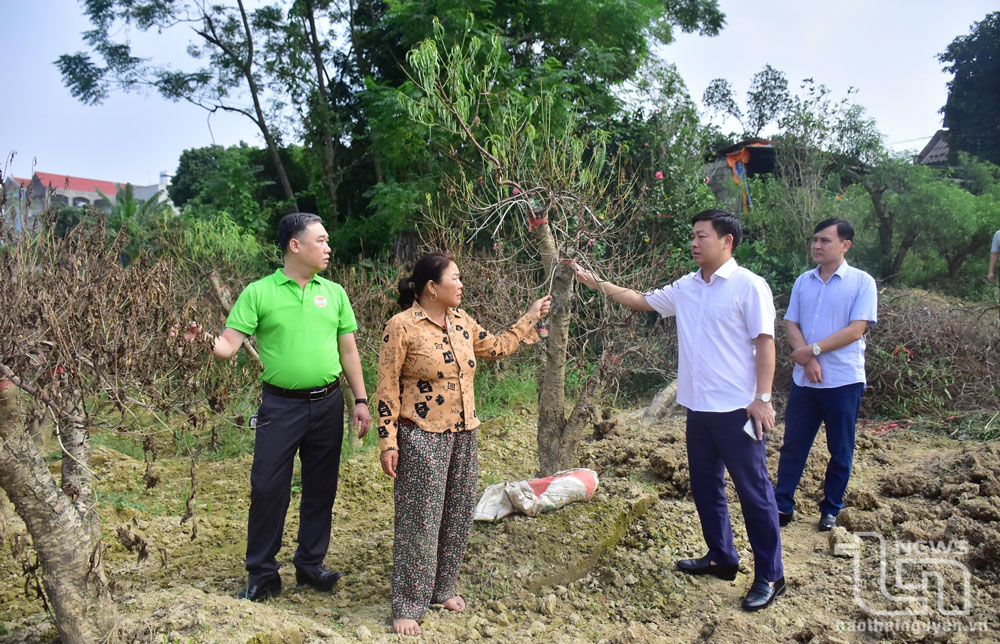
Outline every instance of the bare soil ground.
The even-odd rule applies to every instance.
[[[421,641],[594,642],[621,644],[664,642],[791,642],[817,644],[848,642],[999,642],[1000,634],[1000,448],[997,444],[950,441],[909,428],[868,425],[859,430],[854,473],[846,508],[834,533],[817,533],[815,523],[825,462],[822,433],[803,477],[796,520],[782,531],[788,594],[756,615],[741,612],[739,604],[752,579],[752,561],[736,496],[730,484],[730,510],[743,563],[735,582],[688,577],[674,570],[675,559],[704,554],[700,526],[688,492],[682,416],[673,416],[654,426],[641,426],[639,412],[624,412],[582,447],[581,462],[599,473],[601,482],[594,500],[535,518],[515,517],[474,529],[459,586],[469,606],[461,615],[434,607],[423,620]],[[199,463],[195,519],[181,522],[189,481],[188,460],[157,460],[158,486],[145,489],[142,462],[105,447],[96,453],[107,546],[106,567],[114,578],[120,617],[116,641],[170,643],[204,642],[289,643],[357,641],[391,642],[405,639],[391,633],[389,594],[392,538],[391,483],[381,475],[374,452],[364,452],[343,464],[327,565],[343,570],[346,576],[331,594],[295,587],[290,561],[294,548],[297,500],[293,498],[281,554],[285,591],[263,606],[231,599],[242,584],[250,456]],[[0,537],[0,643],[54,642],[55,632],[38,599],[25,596],[23,527],[5,508]],[[524,413],[486,423],[480,433],[481,485],[534,476],[534,416]],[[853,532],[880,533],[888,547],[886,577],[881,581],[877,538],[852,536]],[[776,472],[781,426],[768,439],[769,467]],[[916,617],[878,614],[907,609],[927,612]]]

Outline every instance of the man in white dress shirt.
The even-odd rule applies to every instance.
[[[647,294],[599,280],[591,273],[574,264],[577,280],[634,310],[651,311],[677,318],[679,349],[677,402],[688,409],[686,435],[691,487],[708,551],[703,557],[678,561],[677,568],[691,575],[709,575],[728,580],[734,580],[739,567],[725,491],[724,471],[728,469],[739,497],[754,558],[754,581],[742,604],[749,612],[767,607],[785,591],[777,510],[767,470],[763,435],[774,426],[775,414],[770,400],[775,361],[774,332],[775,311],[770,289],[764,279],[737,265],[732,256],[742,237],[740,221],[731,213],[711,209],[694,216],[691,249],[698,270]]]

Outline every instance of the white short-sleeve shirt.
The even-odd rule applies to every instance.
[[[991,248],[991,252],[996,253],[1000,252],[1000,229],[995,234],[992,241]]]
[[[774,336],[775,311],[771,291],[765,280],[730,259],[717,270],[706,284],[700,269],[645,295],[648,304],[664,317],[673,316],[677,317],[679,352],[677,402],[692,411],[726,412],[745,408],[752,402],[756,389],[755,354],[753,340],[761,335]]]

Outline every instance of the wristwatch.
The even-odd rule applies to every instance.
[[[368,405],[368,398],[363,397],[361,398],[356,398],[355,400],[355,404],[363,404]]]
[[[770,403],[772,399],[772,394],[768,393],[764,393],[762,394],[755,394],[754,398],[761,401],[765,403]]]
[[[819,347],[818,343],[813,343],[812,346],[812,352],[814,356],[819,356],[822,352],[821,348]]]

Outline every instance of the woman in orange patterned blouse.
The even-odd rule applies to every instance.
[[[420,634],[418,622],[432,602],[451,610],[462,611],[466,602],[455,593],[457,577],[470,534],[478,474],[477,428],[480,423],[475,411],[473,384],[478,358],[499,359],[538,339],[534,324],[549,312],[551,295],[536,300],[516,324],[494,337],[460,308],[462,288],[458,266],[446,255],[434,253],[422,256],[415,265],[413,275],[399,281],[399,303],[404,310],[389,320],[383,332],[377,389],[381,466],[387,475],[394,478],[395,526],[393,553],[392,603],[394,631],[408,635]]]

